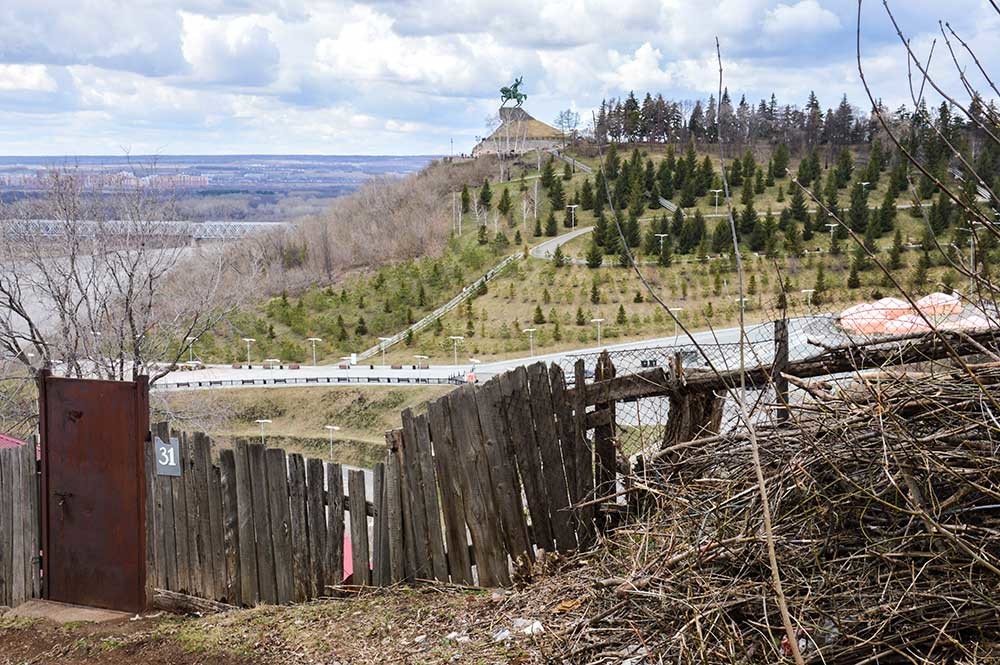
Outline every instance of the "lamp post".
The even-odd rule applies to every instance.
[[[266,445],[265,442],[265,424],[273,423],[271,419],[258,419],[254,422],[259,423],[261,436],[261,441],[262,445]]]
[[[536,328],[527,328],[522,331],[529,335],[529,339],[530,357],[534,358],[533,336],[536,331]]]
[[[812,295],[815,291],[815,289],[802,289],[801,293],[805,294],[807,299],[807,308],[811,308],[811,299]]]
[[[187,336],[186,341],[188,342],[189,352],[189,363],[193,364],[194,359],[193,354],[193,344],[197,338],[191,336]],[[94,334],[100,335],[100,333],[96,333]]]
[[[570,204],[565,207],[570,210],[571,214],[571,219],[572,229],[575,230],[575,210],[578,206],[578,204]]]
[[[663,246],[664,238],[669,236],[669,234],[661,233],[655,234],[655,236],[659,238],[659,247],[660,257],[663,253]]]
[[[324,341],[320,338],[314,337],[310,337],[305,340],[312,343],[313,366],[317,366],[317,358],[316,343]]]
[[[383,368],[386,364],[385,357],[386,346],[386,342],[390,342],[392,338],[386,337],[379,337],[382,360]]]
[[[672,316],[674,323],[674,339],[673,346],[676,347],[678,339],[678,314],[685,308],[679,307],[671,307],[667,309],[674,315]]]
[[[251,363],[250,348],[252,343],[256,341],[255,338],[241,338],[246,343],[247,353],[247,360],[248,368],[250,368]]]
[[[425,361],[429,359],[428,355],[417,354],[412,357],[417,360],[419,365],[419,361]]]
[[[596,324],[597,330],[597,346],[600,347],[601,343],[601,325],[605,319],[601,318],[595,318],[590,321]]]
[[[828,223],[824,225],[830,229],[831,244],[831,248],[834,240],[834,235],[835,229],[840,225],[836,223]]]
[[[723,189],[714,189],[710,190],[715,196],[715,214],[718,215],[718,204],[719,194],[723,192]]]
[[[330,461],[333,462],[334,431],[340,431],[341,428],[339,426],[331,425],[324,425],[324,429],[329,430],[329,449]]]
[[[459,342],[464,341],[464,336],[454,335],[449,337],[453,342],[453,357],[454,365],[458,367],[457,358],[457,350]]]

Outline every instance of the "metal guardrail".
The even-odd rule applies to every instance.
[[[549,152],[554,156],[562,161],[571,165],[575,169],[591,175],[594,171],[593,168],[571,157],[565,155],[555,149],[550,149]]]
[[[429,327],[432,323],[457,307],[470,297],[474,296],[483,283],[487,283],[497,276],[509,265],[521,257],[522,253],[518,252],[507,257],[470,285],[465,286],[462,291],[448,302],[402,331],[382,342],[358,354],[358,360],[364,360],[380,353],[383,349],[387,349],[404,340],[409,332],[417,333]]]
[[[986,201],[991,199],[990,191],[986,187],[981,184],[977,183],[976,187],[977,191],[977,196]],[[956,180],[964,182],[965,178],[958,168],[953,167],[949,169],[951,174]]]
[[[673,214],[677,209],[677,205],[661,196],[658,199],[661,206]]]
[[[460,374],[447,377],[311,377],[232,379],[180,381],[168,383],[154,383],[150,389],[169,390],[215,388],[256,386],[297,385],[357,384],[408,385],[460,385],[466,381]]]
[[[196,222],[184,221],[149,221],[109,220],[104,221],[76,220],[70,222],[59,220],[14,219],[0,222],[0,233],[16,233],[53,238],[65,237],[71,225],[74,233],[86,237],[108,236],[117,237],[135,236],[150,237],[234,240],[256,233],[286,227],[285,222],[239,222],[217,221]]]

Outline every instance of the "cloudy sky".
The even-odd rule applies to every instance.
[[[800,105],[813,89],[824,106],[835,105],[844,92],[856,106],[866,107],[855,64],[856,3],[852,0],[451,0],[349,2],[345,0],[70,0],[4,0],[0,13],[0,155],[247,153],[434,154],[468,150],[498,104],[497,89],[517,75],[524,76],[528,111],[549,123],[561,108],[575,108],[585,120],[602,98],[651,89],[677,99],[705,98],[717,85],[713,38],[721,38],[727,87],[754,100],[773,92]],[[987,60],[1000,64],[1000,19],[987,0],[895,0],[893,8],[917,50],[926,55],[940,20],[947,20]],[[876,91],[892,105],[907,101],[905,57],[879,0],[865,0],[861,31],[867,74]],[[934,58],[943,77],[954,79],[942,43]]]

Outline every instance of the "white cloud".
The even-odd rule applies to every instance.
[[[43,65],[18,65],[0,65],[0,91],[18,91],[55,92],[58,88],[56,81],[49,73],[47,67]]]
[[[232,17],[211,18],[182,12],[183,26],[182,48],[185,59],[191,64],[195,78],[201,81],[253,86],[266,85],[276,78],[281,56],[279,47],[261,18],[255,15]]]
[[[794,5],[780,4],[773,9],[767,11],[763,23],[763,32],[770,37],[809,36],[836,30],[842,25],[837,15],[821,6],[817,0],[801,0]]]

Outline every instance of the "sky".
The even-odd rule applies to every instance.
[[[523,75],[526,111],[551,124],[560,109],[575,109],[585,125],[602,98],[651,91],[675,99],[705,99],[719,86],[714,38],[721,40],[725,84],[736,99],[744,93],[751,102],[776,92],[779,101],[801,105],[813,89],[824,107],[835,106],[843,93],[860,109],[870,107],[859,80],[855,56],[857,4],[854,0],[481,0],[371,0],[176,0],[3,0],[0,17],[0,155],[291,154],[449,154],[469,151],[499,104],[498,88]],[[925,57],[935,36],[939,40],[930,69],[944,85],[956,86],[955,70],[938,31],[938,20],[947,21],[978,53],[986,66],[1000,65],[1000,18],[987,0],[895,0],[890,4],[915,51]],[[867,78],[878,96],[894,107],[909,100],[905,54],[880,0],[864,0],[861,25],[862,53]]]

